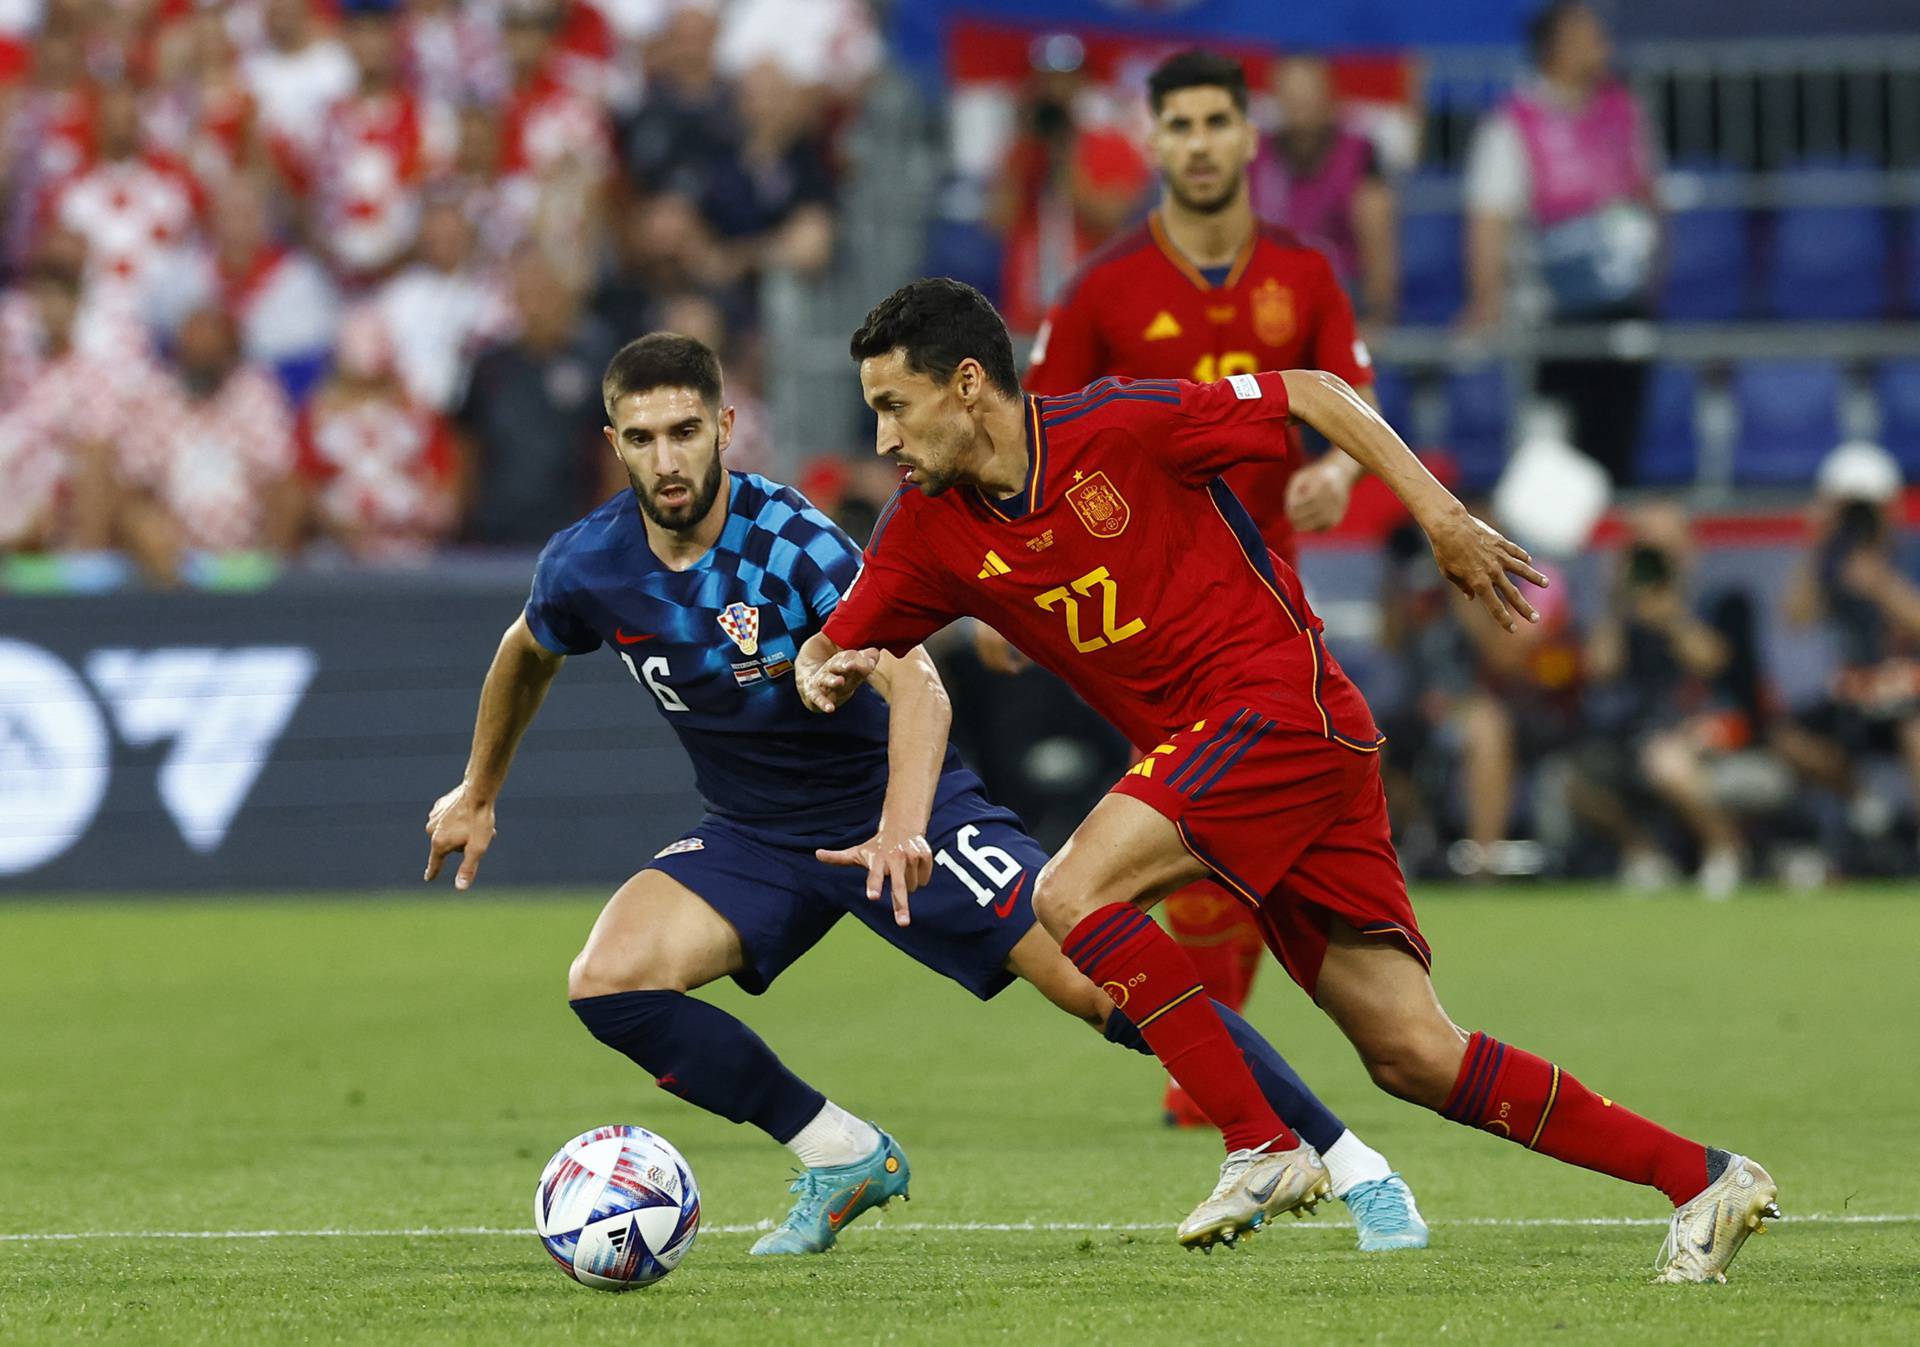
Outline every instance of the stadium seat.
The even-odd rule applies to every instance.
[[[926,275],[947,276],[970,284],[998,303],[1002,270],[1002,248],[1000,239],[980,221],[964,219],[935,218],[929,225],[926,262]]]
[[[1400,322],[1413,325],[1434,325],[1452,322],[1460,311],[1465,297],[1463,266],[1464,233],[1461,216],[1452,212],[1422,212],[1403,215],[1400,230],[1401,265]]]
[[[1404,371],[1396,368],[1385,368],[1376,366],[1374,388],[1384,419],[1410,444],[1416,435],[1412,424],[1413,382]]]
[[[1489,364],[1453,372],[1446,381],[1447,429],[1445,444],[1460,468],[1462,490],[1471,492],[1489,489],[1498,478],[1507,460],[1510,406],[1505,370],[1500,364]]]
[[[1743,484],[1772,486],[1807,485],[1812,481],[1821,458],[1840,441],[1841,374],[1835,362],[1814,360],[1758,360],[1743,363],[1734,370],[1732,385],[1739,421],[1733,462],[1735,480]]]
[[[1880,208],[1862,206],[1798,206],[1781,209],[1774,218],[1767,289],[1769,313],[1778,318],[1808,320],[1847,320],[1875,318],[1885,311],[1890,290],[1888,217]]]
[[[1881,416],[1880,440],[1884,447],[1896,457],[1909,481],[1920,481],[1920,357],[1882,362],[1875,376],[1874,385]]]
[[[1668,219],[1666,272],[1659,302],[1660,317],[1683,321],[1723,321],[1741,318],[1747,314],[1751,254],[1749,218],[1745,212],[1731,209],[1709,208],[1674,212]]]
[[[1920,207],[1903,213],[1900,228],[1904,258],[1904,284],[1901,291],[1903,299],[1902,307],[1906,316],[1920,318]]]
[[[1633,476],[1636,484],[1661,486],[1691,483],[1697,477],[1697,442],[1694,407],[1699,385],[1694,368],[1678,364],[1657,364],[1650,372],[1644,397],[1641,426]]]

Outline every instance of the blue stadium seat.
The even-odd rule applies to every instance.
[[[1697,441],[1695,421],[1695,402],[1698,390],[1697,374],[1691,366],[1676,364],[1658,364],[1651,370],[1644,397],[1639,442],[1633,476],[1638,485],[1670,485],[1690,483],[1697,478]]]
[[[999,237],[979,221],[936,217],[929,225],[925,275],[946,276],[971,284],[996,303],[999,299],[1002,269],[1002,246]]]
[[[1460,468],[1462,489],[1472,492],[1487,489],[1497,480],[1507,461],[1510,404],[1504,367],[1498,364],[1488,364],[1451,373],[1446,385],[1447,429],[1445,444]]]
[[[1413,382],[1401,369],[1376,366],[1374,388],[1384,419],[1409,443],[1413,443],[1414,433],[1412,425]]]
[[[1901,225],[1905,270],[1905,282],[1902,292],[1904,313],[1911,317],[1920,317],[1920,207],[1904,213]]]
[[[1899,461],[1909,481],[1920,479],[1920,358],[1883,361],[1876,374],[1874,384],[1881,415],[1880,441]]]
[[[1674,212],[1668,219],[1666,272],[1659,302],[1660,317],[1685,321],[1721,321],[1741,318],[1747,314],[1751,254],[1749,217],[1741,210],[1709,208]]]
[[[1889,264],[1889,220],[1881,209],[1861,206],[1806,206],[1784,208],[1775,215],[1767,290],[1770,314],[1785,319],[1830,320],[1866,319],[1880,316],[1887,308],[1891,290]]]
[[[1464,232],[1460,215],[1450,212],[1421,212],[1402,215],[1400,230],[1401,293],[1398,320],[1405,324],[1434,325],[1452,322],[1461,310],[1465,295],[1463,263]]]
[[[1842,381],[1837,363],[1817,360],[1758,360],[1743,363],[1734,370],[1732,385],[1740,422],[1734,453],[1734,477],[1739,483],[1754,485],[1806,485],[1812,481],[1819,461],[1839,442]]]

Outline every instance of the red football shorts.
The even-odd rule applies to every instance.
[[[1173,821],[1185,845],[1223,887],[1253,910],[1264,940],[1295,981],[1312,995],[1324,956],[1329,920],[1336,916],[1362,933],[1396,940],[1427,965],[1431,952],[1418,927],[1391,839],[1377,753],[1350,749],[1313,733],[1284,727],[1252,706],[1227,706],[1151,751],[1112,790],[1140,800]]]

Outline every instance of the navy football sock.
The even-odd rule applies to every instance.
[[[1285,1123],[1323,1154],[1346,1132],[1346,1125],[1314,1094],[1281,1054],[1237,1013],[1215,1000],[1214,1006],[1269,1104]],[[1135,1025],[1117,1009],[1110,1015],[1104,1032],[1109,1041],[1152,1056],[1152,1051]]]
[[[821,1111],[826,1101],[823,1095],[793,1074],[753,1030],[720,1008],[675,991],[642,990],[571,1000],[572,1009],[595,1038],[626,1055],[654,1077],[659,1086],[713,1113],[738,1123],[753,1123],[784,1145]]]

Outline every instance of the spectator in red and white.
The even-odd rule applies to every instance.
[[[95,86],[86,68],[83,34],[76,23],[50,24],[33,40],[28,80],[8,98],[5,121],[0,124],[0,191],[4,192],[5,255],[11,260],[23,260],[33,253],[52,189],[84,168],[94,139]]]
[[[0,348],[0,547],[16,550],[92,549],[107,546],[112,534],[113,497],[109,450],[130,428],[127,409],[137,407],[152,368],[143,360],[89,346],[82,342],[81,272],[72,261],[44,259],[32,263],[20,286],[3,300],[8,340]]]
[[[196,308],[215,304],[238,324],[242,351],[248,360],[273,368],[292,396],[299,397],[325,365],[339,321],[340,297],[330,275],[311,254],[291,243],[283,221],[277,220],[269,183],[258,174],[234,178],[213,200],[210,244],[173,272],[162,309],[171,327]]]
[[[1080,261],[1138,213],[1152,182],[1152,170],[1133,139],[1119,128],[1094,119],[1085,109],[1084,49],[1078,38],[1058,34],[1036,39],[1031,49],[1032,74],[1023,94],[1020,116],[1022,129],[1007,151],[990,208],[990,220],[1005,238],[1000,307],[1012,331],[1033,333]]]
[[[182,163],[210,193],[252,165],[258,152],[256,101],[240,66],[238,53],[220,11],[204,7],[167,20],[156,35],[154,88],[145,101],[146,127],[154,145]]]
[[[506,175],[502,170],[501,117],[498,107],[472,103],[458,110],[458,140],[452,164],[432,185],[435,198],[457,202],[473,230],[477,254],[483,267],[505,266],[529,235],[538,204],[539,185],[523,175]]]
[[[293,410],[271,372],[242,358],[235,325],[223,311],[209,306],[190,315],[176,334],[176,379],[163,379],[140,404],[138,429],[116,444],[116,470],[124,486],[118,523],[125,546],[148,575],[161,583],[174,579],[187,552],[291,551],[298,538],[300,500],[296,479]]]
[[[15,406],[25,397],[25,389],[39,378],[45,366],[70,348],[102,370],[120,364],[135,369],[150,360],[150,343],[146,327],[128,310],[81,289],[76,315],[51,328],[46,315],[51,304],[57,306],[58,297],[41,293],[37,300],[34,285],[24,284],[0,296],[0,409]],[[28,267],[28,275],[85,277],[87,241],[75,233],[55,228],[44,235]]]
[[[398,373],[412,399],[441,413],[457,405],[464,393],[472,359],[483,344],[509,332],[515,316],[498,278],[475,265],[473,229],[456,201],[435,199],[425,207],[415,261],[380,289],[374,301],[395,346]]]
[[[537,4],[557,11],[553,27],[554,69],[560,81],[602,108],[626,101],[634,91],[627,76],[615,67],[619,51],[616,33],[594,0],[532,0]],[[506,0],[510,14],[515,0]]]
[[[350,312],[342,327],[334,372],[303,410],[298,429],[299,463],[314,531],[359,557],[386,558],[423,552],[449,537],[458,517],[458,460],[455,444],[444,418],[409,397],[395,365],[393,340],[377,310],[363,305]]]
[[[723,9],[716,57],[722,74],[736,83],[767,62],[775,62],[790,81],[807,89],[830,92],[843,101],[856,97],[879,65],[885,50],[868,5],[860,0],[735,0]]]
[[[492,11],[456,0],[404,0],[406,60],[410,87],[430,101],[459,106],[470,104],[496,105],[507,93],[508,75],[500,28]]]
[[[457,142],[457,122],[451,109],[421,98],[403,85],[402,46],[394,0],[344,0],[344,34],[359,75],[355,91],[328,107],[314,155],[292,165],[295,185],[310,196],[310,228],[336,270],[353,283],[376,282],[405,257],[413,245],[418,227],[421,188],[449,164]]]
[[[1384,174],[1376,147],[1366,135],[1341,125],[1330,67],[1324,56],[1294,53],[1275,63],[1271,86],[1281,119],[1277,130],[1263,141],[1248,178],[1254,210],[1264,222],[1284,226],[1327,254],[1354,299],[1357,316],[1366,323],[1391,325],[1398,288],[1397,209],[1394,189]]]
[[[148,317],[164,270],[178,261],[183,250],[196,244],[205,207],[200,185],[179,161],[145,145],[137,93],[125,83],[107,86],[99,95],[95,155],[87,167],[56,189],[49,203],[50,220],[86,239],[88,247],[88,287],[103,301],[120,304]]]
[[[313,0],[265,0],[261,15],[265,45],[245,57],[241,69],[255,100],[264,129],[301,157],[311,153],[328,107],[352,92],[359,78],[352,58],[344,44],[321,27]]]
[[[503,31],[511,86],[502,122],[502,167],[505,172],[545,175],[567,164],[596,179],[603,178],[612,168],[611,128],[601,103],[562,76],[564,54],[555,42],[567,8],[558,0],[508,0],[503,16]]]

